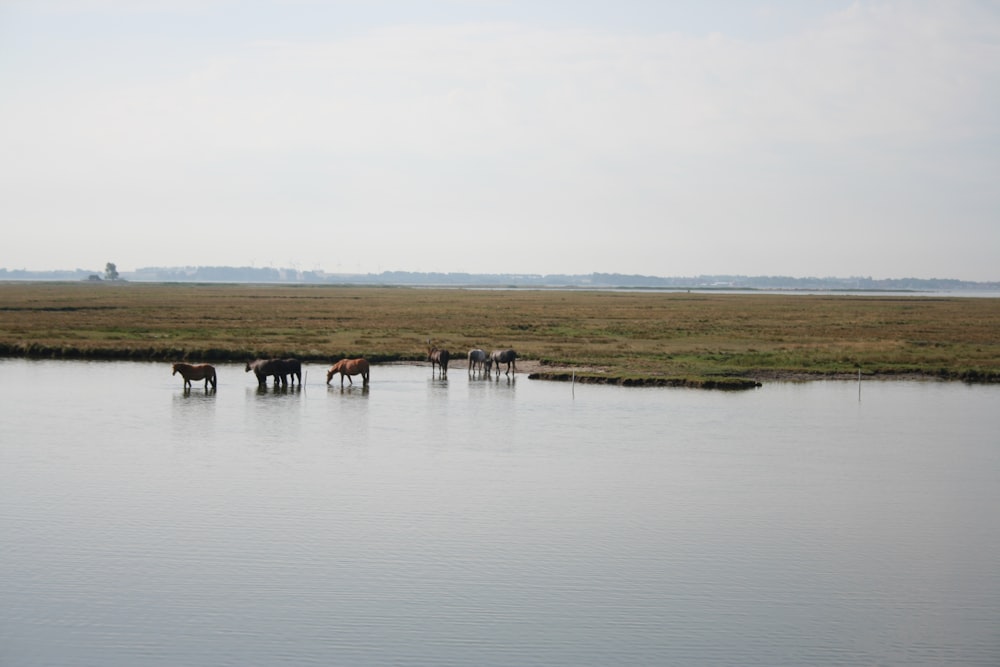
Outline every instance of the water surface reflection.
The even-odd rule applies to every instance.
[[[0,361],[4,435],[0,452],[0,663],[23,665],[329,664],[540,665],[673,664],[980,664],[998,664],[1000,522],[994,514],[1000,500],[999,388],[935,383],[865,384],[861,403],[854,383],[779,384],[744,393],[604,387],[472,378],[454,368],[446,379],[431,379],[430,367],[376,366],[369,386],[327,387],[315,368],[305,386],[259,390],[241,367],[220,365],[218,391],[184,390],[165,364]]]

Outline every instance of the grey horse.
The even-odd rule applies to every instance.
[[[470,373],[474,371],[478,368],[480,370],[485,370],[485,364],[488,358],[485,351],[477,348],[477,349],[470,349],[467,355],[468,361],[468,369]]]
[[[500,375],[500,364],[507,364],[505,375],[509,375],[512,370],[516,373],[516,365],[515,361],[517,357],[516,352],[512,349],[507,349],[503,350],[493,350],[490,356],[490,363],[495,364],[497,377]]]

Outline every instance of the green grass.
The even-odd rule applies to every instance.
[[[510,290],[502,291],[322,286],[150,284],[26,283],[0,283],[0,355],[38,357],[240,361],[252,356],[296,356],[306,361],[327,362],[345,356],[366,356],[374,362],[424,360],[427,338],[461,358],[470,347],[514,347],[522,358],[538,361],[556,377],[564,366],[588,381],[715,386],[735,381],[789,377],[825,377],[858,373],[889,377],[910,375],[985,382],[1000,382],[1000,299],[964,298]]]

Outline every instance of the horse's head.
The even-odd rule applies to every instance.
[[[246,363],[245,372],[250,372],[252,369],[251,362],[249,361]]]
[[[337,371],[340,364],[338,363],[333,366],[328,370],[327,375],[327,384],[329,384],[333,376]]]
[[[172,367],[172,375],[176,375],[178,371],[178,364],[174,363]]]

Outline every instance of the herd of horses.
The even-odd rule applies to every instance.
[[[505,374],[509,376],[510,372],[516,372],[516,363],[517,353],[512,349],[495,350],[488,354],[483,349],[470,349],[467,354],[469,373],[478,372],[490,373],[492,367],[496,366],[496,376],[500,374],[501,365],[506,364]],[[432,363],[432,372],[435,361],[439,363],[443,374],[447,374],[449,351],[430,348],[428,358]]]
[[[288,387],[291,376],[291,385],[302,384],[302,364],[298,359],[289,358],[285,359],[259,359],[247,362],[245,372],[254,372],[260,388],[266,388],[269,378],[273,377],[274,386]],[[516,371],[516,352],[512,349],[493,350],[489,355],[484,350],[476,348],[467,352],[469,374],[481,372],[488,375],[494,367],[498,379],[502,365],[506,364],[506,375]],[[204,381],[205,390],[217,388],[217,371],[211,364],[192,364],[180,362],[173,364],[173,375],[180,373],[183,379],[185,389],[190,389],[193,381]],[[340,374],[341,387],[343,388],[345,376],[352,386],[352,376],[361,375],[363,386],[368,387],[370,376],[370,364],[365,358],[341,359],[327,370],[327,386],[331,383],[334,376]],[[449,351],[432,346],[428,340],[428,355],[427,360],[431,362],[432,376],[436,373],[442,377],[446,377],[451,356]]]

